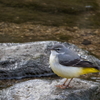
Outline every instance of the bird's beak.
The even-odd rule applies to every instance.
[[[52,46],[49,50],[53,50]]]
[[[52,50],[52,48],[49,49]]]
[[[49,47],[48,50],[50,50],[50,51],[55,49],[53,47]]]

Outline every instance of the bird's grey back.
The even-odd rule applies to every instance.
[[[60,62],[67,62],[65,63],[69,62],[68,63],[77,59],[78,60],[80,60],[80,56],[78,56],[78,54],[71,50],[65,47],[65,52],[64,53],[58,54],[59,63]]]

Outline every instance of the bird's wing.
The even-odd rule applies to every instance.
[[[70,55],[68,54],[60,54],[58,55],[59,63],[66,66],[71,66],[76,64],[80,62],[80,60],[79,56],[75,56],[77,57],[74,56],[74,57]]]
[[[83,60],[77,57],[76,58],[69,55],[59,55],[59,62],[61,65],[68,66],[79,67],[90,68],[94,68],[99,69],[99,67],[94,65],[92,62],[86,61],[81,61]]]
[[[79,67],[90,68],[94,68],[99,69],[99,67],[95,65],[91,62],[87,61],[81,61],[75,65],[75,67]]]

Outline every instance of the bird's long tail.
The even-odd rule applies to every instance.
[[[90,68],[83,68],[82,71],[81,75],[82,74],[95,73],[100,72],[100,69]]]

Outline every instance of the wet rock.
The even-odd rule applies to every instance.
[[[64,79],[60,80],[62,79],[33,79],[35,80],[31,80],[24,82],[16,84],[15,85],[10,87],[6,89],[0,90],[0,100],[100,100],[100,95],[99,90],[100,88],[98,84],[95,84],[91,82],[83,81],[78,79],[74,79],[71,84],[72,86],[72,88],[68,88],[63,90],[64,89],[60,89],[54,86],[57,84],[63,84],[61,83],[65,80]]]
[[[47,43],[45,42],[35,42],[37,43],[33,43],[17,44],[1,44],[1,55],[0,59],[1,57],[0,66],[0,79],[19,79],[27,77],[40,77],[45,75],[46,76],[51,75],[51,76],[55,74],[53,73],[52,73],[51,69],[47,67],[49,66],[48,61],[49,54],[45,52],[47,52],[47,47],[48,41]]]
[[[82,43],[82,44],[86,45],[90,45],[91,43],[92,42],[86,39],[84,39]]]
[[[78,27],[73,27],[73,28],[75,31],[79,29]]]
[[[56,43],[59,43],[56,41],[45,41],[41,42],[25,43],[20,44],[16,43],[1,43],[0,46],[0,79],[19,79],[29,77],[34,77],[51,76],[56,76],[48,66],[49,66],[48,61],[49,63],[49,56],[50,52],[49,48]],[[88,55],[88,52],[78,48],[78,47],[72,44],[66,43],[62,43],[66,46],[70,49],[71,49],[78,53],[78,55],[80,55],[82,59],[86,59],[93,62],[98,65],[100,65],[100,60],[90,55]]]
[[[55,85],[63,83],[65,79],[47,78],[42,78],[40,77],[44,76],[48,76],[51,77],[56,76],[51,70],[48,66],[49,66],[48,62],[49,58],[50,50],[49,50],[51,46],[59,42],[55,41],[43,41],[43,42],[23,43],[24,44],[12,43],[6,43],[0,44],[0,59],[1,57],[0,64],[0,79],[18,79],[30,77],[37,77],[41,78],[41,79],[36,79],[30,80],[23,82],[18,83],[5,89],[0,90],[0,100],[100,100],[100,87],[98,82],[93,82],[80,80],[78,79],[74,79],[71,84],[72,88],[65,89],[63,90],[55,87]],[[94,57],[95,56],[88,55],[88,51],[84,51],[76,46],[72,44],[67,43],[63,43],[64,45],[70,49],[75,51],[82,59],[86,59],[95,63],[96,64],[100,65],[100,60]]]

